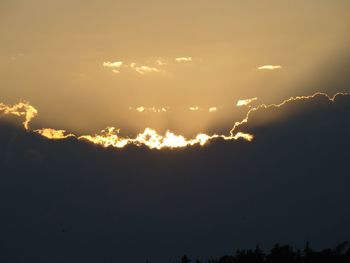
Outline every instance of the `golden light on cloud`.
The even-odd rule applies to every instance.
[[[217,107],[210,107],[208,110],[208,112],[212,113],[217,112],[218,108],[217,110]]]
[[[136,111],[141,112],[142,112],[146,109],[142,106],[139,107],[138,108],[137,106]]]
[[[75,135],[71,134],[66,134],[66,130],[58,130],[50,128],[44,128],[40,129],[34,130],[34,132],[38,133],[44,137],[48,138],[49,139],[64,139],[70,137],[75,137]]]
[[[28,130],[30,121],[37,115],[38,111],[31,105],[27,102],[22,102],[12,105],[8,105],[1,103],[0,104],[0,114],[20,116],[24,116],[24,119],[23,124],[26,130]]]
[[[238,100],[237,104],[236,105],[237,107],[246,106],[247,106],[252,103],[252,102],[257,100],[257,97],[253,97],[255,98],[246,99]]]
[[[165,107],[157,108],[153,106],[154,107],[148,107],[140,106],[135,108],[133,107],[129,107],[129,110],[134,110],[141,113],[144,112],[160,113],[164,113],[168,111],[169,109],[169,107]]]
[[[280,65],[266,65],[258,67],[259,70],[263,70],[267,69],[265,70],[271,70],[280,69],[283,67]]]
[[[174,59],[176,60],[174,61],[181,62],[188,62],[192,61],[192,57],[178,57]]]
[[[342,95],[342,96],[346,96],[350,95],[350,93],[347,93],[339,92],[335,94],[331,97],[327,94],[322,92],[317,92],[312,95],[291,97],[285,100],[278,104],[272,103],[274,104],[261,104],[256,107],[250,109],[247,113],[244,119],[235,123],[233,127],[230,131],[231,136],[235,133],[237,128],[242,125],[248,122],[249,118],[251,114],[252,113],[262,109],[275,108],[279,108],[290,102],[301,100],[307,100],[315,98],[317,96],[321,96],[326,97],[329,101],[334,102],[336,97]]]
[[[128,68],[133,70],[142,75],[144,75],[148,73],[157,72],[157,73],[162,72],[164,71],[154,66],[142,65],[140,65],[135,62],[127,63],[122,62],[124,61],[116,61],[114,62],[103,62],[103,67],[105,67],[111,69],[113,73],[119,74],[121,69],[124,68]],[[165,65],[162,61],[158,59],[156,62],[156,64],[160,66]]]
[[[120,68],[123,64],[123,62],[121,61],[117,61],[115,62],[103,62],[103,66],[105,67],[112,68]]]
[[[264,65],[257,68],[259,70],[275,70],[280,69],[283,67],[280,65]]]
[[[198,111],[199,110],[199,106],[192,106],[188,108],[190,109],[188,110],[193,111]]]
[[[181,135],[177,135],[172,132],[167,131],[164,136],[160,135],[154,129],[148,128],[145,129],[144,132],[140,133],[134,138],[125,138],[119,136],[119,130],[113,127],[110,127],[102,131],[100,135],[84,135],[77,138],[79,139],[83,139],[102,146],[107,147],[112,146],[118,148],[122,148],[129,144],[140,146],[145,146],[151,149],[157,149],[159,150],[165,148],[171,149],[176,148],[183,148],[188,146],[199,145],[203,146],[211,140],[216,138],[220,138],[226,140],[234,140],[243,139],[249,141],[253,140],[253,135],[241,132],[239,132],[233,136],[217,135],[218,134],[210,135],[200,133],[192,139],[188,139]]]
[[[131,62],[130,67],[133,69],[138,73],[142,75],[146,74],[147,73],[157,72],[158,73],[163,71],[155,67],[146,66],[142,65],[143,66],[137,66],[136,63],[132,63]]]
[[[112,127],[108,127],[99,134],[91,135],[77,135],[69,133],[67,134],[65,130],[58,130],[50,128],[39,129],[31,131],[49,139],[65,139],[69,137],[74,137],[79,140],[84,140],[105,147],[111,147],[122,148],[128,145],[145,146],[151,149],[176,148],[181,148],[196,145],[200,145],[202,146],[214,139],[233,140],[243,139],[248,141],[252,141],[254,137],[252,134],[246,133],[241,131],[237,131],[237,128],[248,122],[251,114],[259,110],[271,108],[278,108],[298,100],[309,100],[319,96],[326,97],[329,101],[334,102],[336,97],[341,95],[346,96],[350,95],[350,93],[344,93],[340,92],[331,97],[325,93],[318,92],[312,95],[291,97],[277,104],[261,104],[254,108],[250,108],[244,118],[240,121],[236,122],[230,131],[229,135],[215,134],[211,135],[200,133],[195,136],[191,139],[189,139],[184,136],[176,134],[168,130],[164,135],[159,134],[157,131],[151,128],[147,128],[141,133],[138,134],[133,138],[119,136],[119,129]],[[30,121],[37,115],[37,110],[27,102],[22,102],[14,105],[7,105],[0,102],[0,113],[7,115],[24,116],[23,126],[28,130]],[[211,107],[212,111],[216,111],[216,107]],[[245,105],[245,102],[240,104]],[[248,100],[240,100],[244,101]]]

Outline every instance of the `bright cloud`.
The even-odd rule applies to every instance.
[[[174,61],[181,62],[188,62],[192,61],[192,57],[178,57],[174,59],[176,60]]]
[[[211,107],[207,110],[211,113],[212,113],[217,111],[217,107]]]
[[[103,62],[103,67],[114,68],[120,68],[123,64],[123,62],[121,61],[118,61],[114,62]]]
[[[129,107],[129,110],[134,110],[141,113],[144,112],[149,112],[158,113],[167,112],[169,109],[169,107],[165,107],[157,108],[153,106],[154,107],[150,107],[138,106],[140,107],[132,108],[134,107]]]
[[[257,68],[259,70],[274,70],[283,68],[279,65],[264,65]]]
[[[193,106],[188,108],[190,109],[188,110],[195,111],[199,110],[199,107],[197,106]]]
[[[131,62],[130,67],[133,69],[138,73],[142,75],[143,75],[147,73],[157,72],[161,72],[161,70],[155,67],[146,66],[142,65],[144,66],[137,66],[136,63],[132,63]]]
[[[255,98],[246,99],[238,100],[237,104],[235,105],[239,107],[242,106],[246,106],[253,102],[254,101],[258,100],[257,99],[257,97],[253,97]]]

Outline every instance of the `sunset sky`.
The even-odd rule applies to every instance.
[[[188,136],[201,132],[222,132],[243,115],[235,106],[238,100],[257,97],[258,101],[266,103],[278,102],[290,96],[307,95],[317,91],[331,92],[343,91],[349,87],[319,85],[324,79],[328,81],[337,80],[344,70],[341,64],[345,56],[349,57],[350,37],[348,33],[350,2],[341,0],[331,1],[317,0],[301,1],[199,1],[90,1],[85,0],[35,1],[2,0],[0,8],[0,30],[1,34],[0,53],[1,102],[15,103],[22,99],[28,101],[40,111],[33,127],[54,127],[81,133],[97,132],[107,126],[117,126],[127,135],[142,131],[148,126],[163,132],[168,129]],[[135,109],[143,107],[144,111],[140,113]],[[270,68],[265,65],[278,66]]]
[[[179,262],[179,257],[186,253],[205,262],[209,259],[234,253],[237,249],[254,248],[258,243],[264,250],[276,243],[289,244],[300,250],[308,240],[315,248],[324,248],[350,239],[350,154],[350,1],[346,0],[147,0],[0,0],[0,262],[52,263],[143,262],[156,263]]]

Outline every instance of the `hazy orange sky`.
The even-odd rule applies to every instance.
[[[77,132],[95,132],[109,125],[119,127],[127,133],[134,133],[150,127],[162,130],[168,129],[186,134],[216,130],[223,125],[232,123],[247,110],[235,107],[238,100],[257,97],[257,102],[277,102],[289,96],[309,94],[317,91],[344,91],[349,90],[340,79],[345,75],[340,59],[349,54],[349,19],[350,2],[345,0],[273,1],[203,1],[113,1],[63,0],[57,1],[37,0],[1,0],[0,5],[0,98],[2,102],[14,103],[22,99],[27,100],[39,110],[39,117],[33,122],[33,126],[61,128]],[[334,86],[332,79],[339,81]],[[317,85],[325,78],[323,85]]]

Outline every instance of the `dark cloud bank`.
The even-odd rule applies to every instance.
[[[256,134],[254,142],[236,141],[227,142],[215,141],[207,146],[169,151],[154,151],[133,146],[120,150],[110,148],[106,149],[73,139],[61,141],[50,141],[2,121],[0,127],[0,232],[0,262],[127,262],[171,262],[184,253],[200,258],[232,253],[238,248],[249,248],[259,244],[267,249],[275,242],[287,242],[297,247],[302,247],[308,239],[314,247],[333,246],[336,242],[350,240],[350,173],[349,160],[350,138],[350,97],[338,97],[336,103],[331,103],[322,98],[294,103],[282,109],[285,113],[300,109],[299,114],[286,114],[282,120],[260,126],[245,127],[244,131]],[[254,114],[252,121],[256,118],[267,111]]]

